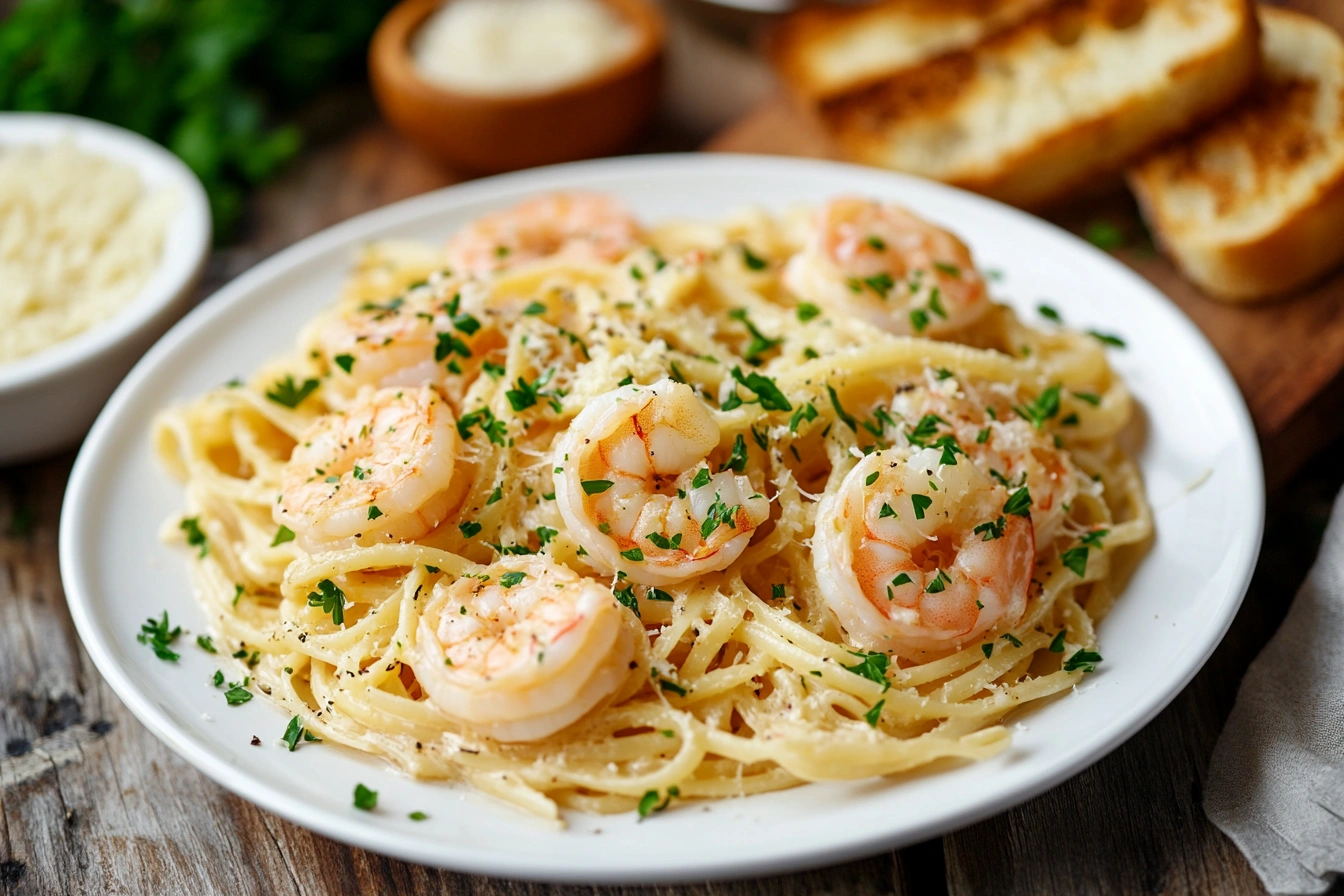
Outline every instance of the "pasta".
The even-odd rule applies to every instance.
[[[747,211],[717,222],[670,222],[644,231],[601,197],[546,197],[474,224],[443,248],[391,241],[365,247],[339,303],[302,332],[296,349],[250,378],[160,414],[153,433],[159,458],[185,485],[186,513],[165,524],[165,538],[191,541],[193,585],[223,651],[236,656],[248,686],[287,709],[312,736],[377,755],[417,778],[461,780],[532,813],[657,811],[674,799],[725,797],[992,756],[1009,744],[1005,715],[1072,687],[1100,661],[1094,626],[1117,598],[1153,527],[1140,476],[1117,442],[1133,404],[1096,338],[1056,326],[1034,329],[988,298],[968,251],[955,238],[893,208],[837,199],[818,214]],[[365,440],[379,443],[340,463],[319,460]]]

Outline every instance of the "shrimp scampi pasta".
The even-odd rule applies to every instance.
[[[185,485],[184,512],[165,523],[164,537],[189,546],[191,577],[221,659],[235,656],[242,687],[282,706],[309,750],[336,743],[378,756],[417,778],[465,782],[534,814],[560,820],[563,810],[673,812],[681,802],[899,772],[938,761],[989,758],[1009,745],[1009,714],[1073,687],[1103,661],[1094,626],[1118,597],[1153,532],[1139,471],[1121,447],[1133,404],[1099,340],[1049,319],[1032,326],[991,296],[994,281],[957,236],[908,209],[872,198],[840,197],[813,209],[741,212],[719,221],[642,222],[612,197],[577,193],[542,196],[467,223],[443,245],[388,241],[363,247],[338,300],[300,332],[293,350],[252,374],[157,416],[153,441],[162,464]]]

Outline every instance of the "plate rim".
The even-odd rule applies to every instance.
[[[1120,262],[1052,223],[981,196],[916,177],[833,161],[727,153],[673,153],[584,161],[527,170],[454,185],[367,211],[309,236],[270,256],[220,288],[178,322],[145,354],[117,388],[90,431],[75,461],[62,505],[58,542],[60,571],[67,604],[84,648],[116,695],[148,730],[204,775],[231,792],[302,827],[343,843],[409,861],[459,872],[549,882],[604,884],[684,882],[774,874],[837,863],[950,832],[1017,806],[1089,768],[1141,730],[1187,686],[1221,642],[1249,587],[1263,536],[1265,505],[1263,463],[1248,408],[1228,369],[1205,335],[1162,291]],[[89,581],[91,570],[77,560],[92,548],[81,542],[81,508],[95,493],[94,470],[115,422],[162,355],[268,281],[322,253],[370,232],[430,213],[437,206],[463,204],[536,181],[538,189],[555,189],[568,175],[688,167],[692,176],[711,167],[745,165],[796,175],[823,169],[888,179],[895,186],[912,182],[973,200],[1076,241],[1079,249],[1100,255],[1127,287],[1147,291],[1170,307],[1186,332],[1181,334],[1206,357],[1199,359],[1226,395],[1235,412],[1229,424],[1251,474],[1245,481],[1251,487],[1243,506],[1248,548],[1218,615],[1202,627],[1204,643],[1137,713],[1126,716],[1092,749],[1056,763],[997,796],[949,812],[935,810],[914,829],[852,836],[839,843],[803,841],[791,854],[750,857],[724,856],[639,870],[616,867],[561,865],[555,859],[515,855],[507,859],[440,842],[432,851],[388,826],[308,810],[309,802],[263,780],[244,776],[224,758],[196,745],[131,680],[95,621]]]

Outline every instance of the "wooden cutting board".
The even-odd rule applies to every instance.
[[[1204,332],[1223,357],[1245,397],[1261,439],[1268,483],[1276,486],[1344,430],[1344,270],[1289,300],[1247,307],[1225,305],[1207,298],[1146,242],[1133,200],[1118,184],[1112,191],[1048,214],[1048,219],[1080,235],[1095,221],[1107,221],[1134,237],[1134,244],[1113,253],[1170,297]],[[712,139],[706,150],[827,158],[842,158],[819,124],[781,95],[768,101]],[[1298,0],[1290,5],[1311,12],[1344,32],[1344,4],[1336,0]]]

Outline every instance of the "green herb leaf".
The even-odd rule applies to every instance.
[[[342,626],[344,621],[343,610],[346,597],[343,591],[329,579],[323,579],[318,584],[318,591],[309,593],[307,600],[309,606],[320,608],[322,612],[331,616],[333,624]]]
[[[873,707],[864,714],[865,721],[872,727],[876,728],[878,722],[880,718],[882,709],[886,700],[884,699],[878,701]]]
[[[914,513],[916,519],[924,519],[925,511],[932,505],[932,499],[927,496],[919,494],[913,494],[911,497]]]
[[[249,701],[253,698],[253,694],[243,686],[234,683],[224,694],[227,705],[232,706],[241,705]]]
[[[376,808],[378,797],[378,792],[370,789],[358,782],[354,790],[353,800],[353,804],[355,808],[365,811],[372,811]]]
[[[1004,514],[1026,517],[1030,516],[1030,509],[1032,505],[1032,500],[1028,488],[1024,486],[1011,493],[1003,508]]]
[[[1085,578],[1089,551],[1088,546],[1080,545],[1064,551],[1061,555],[1061,561],[1064,566],[1072,571],[1080,578]]]
[[[792,405],[778,387],[773,379],[754,372],[744,375],[739,367],[734,367],[731,372],[734,380],[757,395],[757,399],[763,410],[771,410],[788,411],[792,410]]]
[[[594,495],[603,493],[611,488],[615,483],[610,480],[582,480],[581,485],[582,489],[586,495]]]
[[[346,374],[350,374],[354,365],[356,359],[351,354],[340,354],[333,357],[334,363],[343,370]]]
[[[828,382],[826,386],[832,406],[838,417],[841,420],[854,432],[858,432],[858,427],[856,419],[845,411],[838,397],[836,390]]]
[[[511,571],[500,575],[499,583],[503,588],[507,590],[521,583],[527,577],[527,573],[522,571]]]
[[[184,518],[178,526],[185,533],[188,545],[200,548],[199,557],[204,558],[208,552],[207,538],[199,527],[199,517]]]
[[[300,385],[296,385],[292,375],[286,375],[283,380],[278,380],[265,394],[268,399],[292,409],[296,407],[320,385],[318,379],[308,378]]]
[[[884,685],[884,690],[890,686],[886,674],[890,666],[890,657],[884,653],[878,652],[848,651],[854,656],[859,658],[860,662],[853,666],[844,666],[848,671],[875,682]]]
[[[171,650],[170,645],[181,635],[181,626],[170,627],[168,614],[165,609],[160,619],[149,618],[141,626],[140,633],[135,637],[139,643],[149,646],[160,660],[174,662],[179,659],[179,654]]]
[[[1097,652],[1085,649],[1080,649],[1067,659],[1063,665],[1063,670],[1067,672],[1080,671],[1087,673],[1094,672],[1097,663],[1102,661],[1101,655]]]

